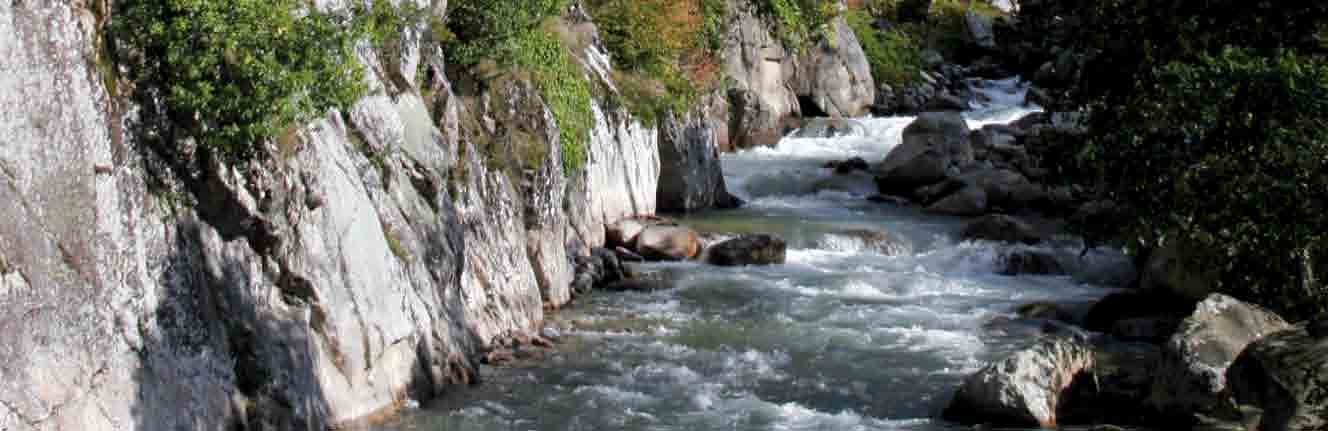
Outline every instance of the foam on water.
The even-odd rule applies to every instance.
[[[441,406],[414,411],[423,429],[536,430],[885,430],[940,431],[954,429],[931,418],[968,373],[1031,339],[1014,329],[988,327],[1023,302],[1092,299],[1109,292],[1095,285],[1129,279],[1129,260],[1114,250],[1094,249],[1085,253],[1077,239],[1058,239],[1037,247],[955,239],[964,220],[921,214],[917,209],[865,202],[875,187],[870,174],[836,175],[823,164],[856,156],[875,164],[900,143],[902,131],[913,117],[855,119],[835,138],[786,138],[777,145],[722,156],[729,189],[749,202],[745,209],[686,217],[684,223],[719,232],[763,231],[778,234],[790,243],[783,266],[714,267],[692,262],[650,263],[638,269],[666,274],[678,288],[655,292],[597,293],[583,297],[570,310],[554,315],[565,341],[553,358],[512,368],[485,369],[488,383]],[[1016,79],[971,83],[983,103],[964,115],[972,128],[1008,122],[1041,108],[1022,104],[1027,88]],[[1018,251],[1050,252],[1071,274],[1064,276],[1005,276],[998,274],[1005,255]],[[845,229],[879,230],[910,243],[909,253],[887,255]]]

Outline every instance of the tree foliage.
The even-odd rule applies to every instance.
[[[1088,113],[1089,139],[1060,142],[1049,153],[1064,178],[1098,186],[1103,195],[1120,203],[1129,215],[1116,225],[1087,227],[1089,234],[1119,238],[1143,250],[1178,240],[1197,263],[1217,276],[1217,289],[1277,309],[1292,318],[1306,318],[1328,309],[1328,291],[1313,275],[1328,257],[1322,238],[1328,230],[1328,176],[1328,63],[1322,41],[1328,2],[1275,3],[1264,1],[1065,1],[1027,3],[1022,12],[1030,23],[1048,23],[1047,35],[1086,65],[1071,99]]]
[[[142,88],[161,88],[160,100],[172,122],[186,135],[230,158],[255,157],[257,143],[331,108],[350,104],[363,92],[362,73],[351,49],[359,33],[353,30],[350,19],[302,9],[304,2],[297,0],[123,0],[109,28],[111,39],[120,47],[133,80]]]

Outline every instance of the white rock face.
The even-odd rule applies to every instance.
[[[603,242],[603,223],[629,215],[654,213],[660,165],[655,132],[624,112],[596,110],[586,169],[568,179],[556,162],[527,185],[485,165],[461,124],[481,124],[443,81],[435,99],[425,100],[417,90],[416,65],[441,66],[435,54],[422,55],[415,36],[404,34],[400,58],[383,58],[365,44],[358,55],[369,67],[370,94],[342,114],[334,111],[265,149],[268,160],[230,165],[200,157],[189,141],[157,143],[142,137],[143,108],[126,99],[112,101],[94,61],[94,15],[76,2],[0,2],[0,184],[0,309],[0,430],[136,430],[229,429],[241,422],[258,429],[321,429],[394,409],[406,398],[425,399],[451,386],[474,381],[479,355],[488,347],[528,337],[541,327],[544,305],[557,306],[570,300],[571,253]],[[550,161],[560,160],[553,129],[542,137]],[[345,8],[347,2],[327,0],[316,7]]]

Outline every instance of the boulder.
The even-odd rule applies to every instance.
[[[841,161],[833,161],[826,163],[823,167],[834,170],[836,174],[842,175],[857,171],[866,171],[870,169],[869,165],[865,160],[860,157],[854,157]]]
[[[969,222],[960,233],[960,237],[966,240],[985,240],[1014,243],[1035,244],[1043,242],[1043,235],[1031,225],[1016,217],[1000,214],[991,214]]]
[[[1044,200],[1047,194],[1043,188],[1031,182],[1021,173],[1007,169],[982,169],[963,174],[956,180],[970,186],[980,187],[985,191],[990,205],[1003,206],[1011,208],[1022,208]]]
[[[707,263],[723,266],[759,265],[781,264],[785,262],[787,245],[784,240],[769,234],[747,234],[716,244],[707,250]]]
[[[1249,304],[1221,294],[1213,294],[1197,305],[1193,313],[1181,322],[1180,326],[1163,347],[1163,354],[1155,376],[1156,383],[1147,403],[1159,411],[1184,412],[1222,416],[1226,386],[1225,371],[1247,345],[1271,333],[1286,329],[1290,326],[1278,316],[1255,305]],[[1189,418],[1177,418],[1183,421]]]
[[[613,247],[632,244],[638,235],[649,226],[648,222],[638,219],[629,219],[620,220],[605,226],[605,230],[606,246]]]
[[[963,167],[973,163],[974,155],[968,138],[969,130],[964,118],[957,112],[927,112],[919,115],[917,119],[903,130],[902,143],[891,151],[875,170],[878,185],[884,194],[910,190],[920,186],[935,183],[949,178]]]
[[[817,39],[817,46],[802,51],[798,57],[793,79],[788,83],[803,102],[810,102],[820,111],[831,117],[855,117],[865,115],[874,101],[876,88],[869,63],[856,35],[842,15],[827,23],[827,31],[831,33],[831,37]],[[812,116],[809,109],[801,109],[804,116]]]
[[[1051,253],[1033,250],[1018,250],[1005,255],[1001,260],[1000,274],[1009,276],[1025,274],[1034,275],[1060,275],[1065,274],[1065,269]]]
[[[987,195],[983,188],[974,186],[967,186],[928,206],[925,210],[931,213],[960,216],[975,216],[985,214],[990,206]]]
[[[1079,375],[1090,372],[1094,365],[1094,353],[1092,348],[1081,341],[1069,338],[1054,338],[1043,340],[1029,348],[1016,352],[1002,360],[989,365],[967,378],[943,413],[945,419],[968,424],[984,423],[1001,426],[1055,428],[1059,423],[1057,413],[1063,394],[1068,394],[1071,386]]]
[[[635,247],[636,253],[650,260],[679,260],[692,258],[698,255],[701,249],[699,235],[693,230],[687,227],[672,225],[655,225],[644,228],[636,238]]]
[[[727,123],[709,118],[703,106],[684,115],[671,114],[661,119],[658,135],[660,166],[659,180],[656,197],[658,211],[687,212],[716,208],[731,208],[737,206],[735,198],[727,191],[719,155],[720,142],[727,139]],[[717,102],[711,102],[706,105],[724,105]],[[705,100],[710,101],[711,96],[707,96]]]
[[[1328,429],[1328,337],[1328,322],[1318,320],[1269,335],[1248,345],[1226,371],[1226,381],[1237,403],[1255,408],[1258,412],[1258,429],[1266,431],[1307,431]]]
[[[987,49],[994,49],[997,47],[993,27],[993,22],[991,18],[971,10],[965,13],[966,34],[965,34],[967,41],[980,48]]]

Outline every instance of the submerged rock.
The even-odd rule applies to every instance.
[[[1028,250],[1018,250],[1003,256],[1000,263],[1001,267],[999,273],[1010,276],[1023,274],[1036,275],[1062,275],[1067,272],[1053,254],[1044,251]]]
[[[1000,214],[992,214],[980,218],[968,223],[960,233],[960,237],[967,240],[985,240],[1015,243],[1034,244],[1042,242],[1044,238],[1034,227],[1021,219],[1012,216]]]
[[[1316,321],[1272,334],[1247,346],[1226,371],[1228,386],[1239,404],[1253,407],[1259,411],[1258,429],[1266,431],[1316,431],[1328,428],[1328,340],[1323,321]]]
[[[1225,295],[1213,294],[1196,306],[1194,311],[1163,346],[1163,355],[1156,372],[1156,384],[1147,402],[1159,411],[1183,412],[1210,415],[1235,414],[1231,412],[1217,410],[1227,407],[1224,401],[1226,385],[1225,371],[1247,345],[1271,333],[1287,329],[1288,324],[1276,315],[1257,306],[1245,303]]]
[[[866,250],[889,256],[897,256],[912,253],[914,247],[909,242],[885,231],[869,229],[849,229],[836,232],[821,241],[822,248],[837,249],[836,245],[832,243],[837,237],[859,242],[862,248]]]
[[[723,266],[759,265],[781,264],[785,262],[787,245],[784,240],[769,234],[750,234],[718,243],[710,248],[707,252],[707,263]]]

